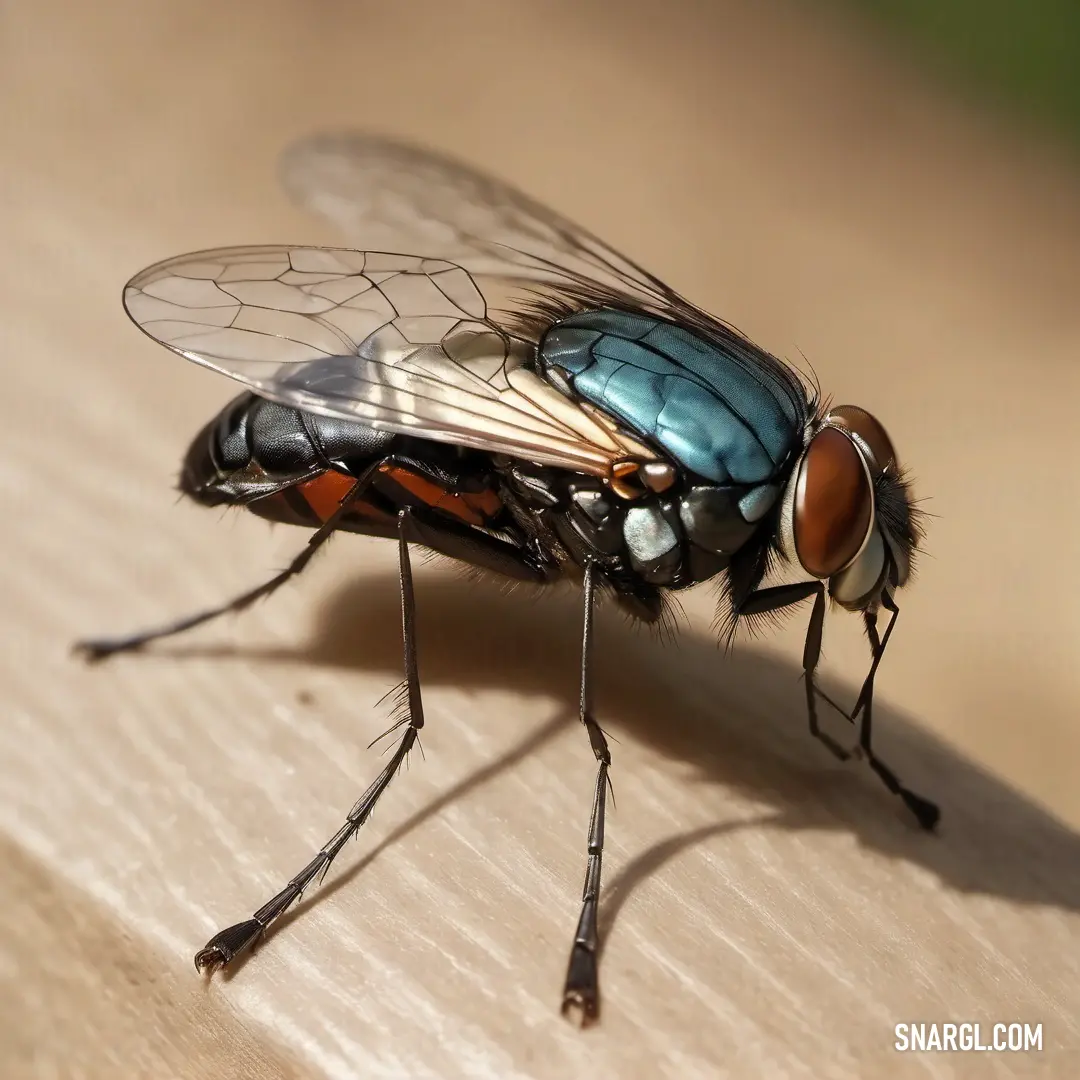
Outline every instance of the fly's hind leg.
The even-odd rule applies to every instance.
[[[220,605],[161,626],[119,638],[93,639],[77,642],[73,649],[92,663],[120,652],[134,651],[153,641],[169,637],[206,623],[226,614],[245,610],[258,600],[267,597],[302,571],[322,545],[328,540],[381,472],[399,461],[392,455],[377,460],[365,469],[343,498],[334,512],[311,536],[307,545],[286,568],[262,584]],[[531,559],[518,547],[478,529],[427,515],[422,507],[411,517],[410,542],[418,543],[446,556],[521,581],[546,583],[558,572]],[[389,536],[394,536],[392,523]]]
[[[258,600],[269,596],[304,569],[315,554],[333,534],[341,522],[372,483],[381,467],[390,459],[380,459],[365,469],[346,493],[333,513],[309,539],[307,545],[286,568],[264,583],[216,607],[178,619],[165,625],[118,638],[85,640],[75,643],[74,651],[93,663],[120,652],[134,651],[153,641],[172,636],[206,623],[226,614],[245,610]]]

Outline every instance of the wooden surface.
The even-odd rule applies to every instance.
[[[1076,403],[1080,395],[1080,168],[1046,141],[964,110],[808,4],[636,3],[48,3],[2,8],[2,350],[6,387],[0,470],[4,513],[0,854],[0,1073],[5,1077],[823,1077],[1080,1075],[1080,836]],[[210,245],[335,239],[289,206],[274,187],[274,157],[293,136],[340,125],[380,128],[431,142],[495,170],[576,217],[783,356],[807,355],[830,394],[871,407],[887,423],[933,512],[928,551],[878,682],[880,748],[911,785],[942,800],[942,835],[924,837],[873,779],[835,763],[805,734],[797,667],[803,620],[726,658],[715,646],[708,587],[685,598],[688,621],[677,649],[630,630],[609,610],[599,618],[597,714],[616,739],[603,920],[603,1023],[581,1034],[556,1013],[582,875],[593,759],[573,716],[580,612],[572,593],[534,601],[467,584],[442,565],[417,570],[427,716],[423,747],[321,889],[234,976],[203,985],[190,960],[210,934],[260,905],[331,833],[382,760],[365,747],[388,723],[380,698],[400,678],[393,546],[352,538],[335,542],[300,583],[247,615],[138,656],[88,670],[66,652],[77,635],[123,631],[224,599],[282,565],[305,540],[300,532],[177,502],[173,477],[188,440],[235,388],[155,348],[126,322],[118,297],[128,275],[157,258]],[[1028,1055],[897,1055],[892,1025],[906,1021],[1041,1021],[1046,1051]],[[866,666],[856,620],[836,616],[828,625],[829,686],[851,697]]]

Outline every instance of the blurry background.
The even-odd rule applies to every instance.
[[[866,26],[874,26],[890,49],[917,62],[953,92],[966,90],[972,102],[1010,111],[1014,122],[1038,121],[1052,125],[1075,142],[1080,133],[1080,7],[1068,0],[840,0],[840,4],[863,18]]]
[[[1080,100],[1076,6],[1058,2],[771,0],[404,2],[39,2],[0,5],[0,343],[8,404],[1,430],[0,679],[0,1073],[6,1076],[809,1076],[1077,1074],[1080,917],[1080,705],[1075,406],[1080,390]],[[341,539],[290,589],[241,618],[94,670],[68,657],[72,639],[145,625],[222,600],[284,564],[305,540],[299,532],[177,503],[173,479],[188,441],[236,388],[153,347],[123,316],[119,290],[134,271],[173,253],[233,243],[335,242],[332,232],[290,207],[275,186],[275,159],[293,137],[338,126],[382,129],[441,147],[511,180],[580,221],[778,354],[812,362],[827,393],[871,408],[890,429],[932,514],[927,551],[878,682],[880,751],[912,786],[943,802],[942,835],[922,837],[876,782],[830,758],[806,736],[798,664],[804,618],[726,658],[716,648],[709,588],[689,595],[680,647],[659,645],[604,611],[598,640],[598,715],[614,737],[616,805],[608,824],[602,1026],[581,1037],[556,1012],[581,881],[593,758],[573,716],[580,613],[571,594],[530,602],[467,586],[444,566],[422,567],[417,584],[428,723],[424,746],[325,883],[235,977],[204,985],[189,958],[216,929],[245,917],[311,857],[381,764],[364,746],[387,726],[379,699],[401,677],[393,550],[375,541]],[[1030,1056],[906,1056],[893,1052],[893,1024],[902,1021],[1042,1021],[1046,1052]],[[867,663],[856,619],[828,623],[829,688],[851,700]]]

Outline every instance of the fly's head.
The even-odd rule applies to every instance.
[[[876,417],[856,406],[845,405],[831,409],[815,428],[786,486],[780,512],[779,545],[784,556],[812,577],[827,581],[830,598],[849,611],[876,611],[884,594],[891,594],[909,582],[922,535],[917,511],[890,438]]]

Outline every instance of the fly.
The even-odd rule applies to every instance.
[[[296,575],[335,532],[352,532],[397,541],[402,601],[406,708],[394,754],[319,853],[249,919],[217,933],[194,958],[200,971],[224,967],[261,937],[358,832],[415,744],[424,721],[417,657],[411,544],[505,577],[540,585],[568,578],[582,585],[583,623],[580,717],[596,760],[583,901],[564,986],[563,1007],[586,1022],[598,1016],[598,909],[611,754],[589,695],[593,610],[600,592],[647,624],[663,619],[669,593],[712,580],[718,587],[725,635],[811,602],[802,663],[809,731],[841,760],[859,754],[927,830],[939,820],[938,807],[905,786],[871,748],[873,683],[898,613],[895,594],[908,583],[921,539],[918,513],[890,436],[869,412],[854,406],[830,407],[804,376],[594,237],[509,186],[441,156],[381,137],[331,134],[299,142],[283,158],[284,185],[297,202],[331,219],[358,248],[268,246],[211,250],[173,258],[142,271],[125,287],[125,310],[149,336],[184,357],[229,376],[248,387],[195,438],[182,468],[180,489],[202,505],[242,505],[264,518],[310,529],[309,543],[284,572],[224,605],[130,637],[84,642],[79,648],[92,660],[131,650],[248,606]],[[816,675],[828,603],[861,615],[872,656],[850,720],[859,724],[858,749],[847,750],[819,727]],[[775,570],[790,580],[766,586]]]

